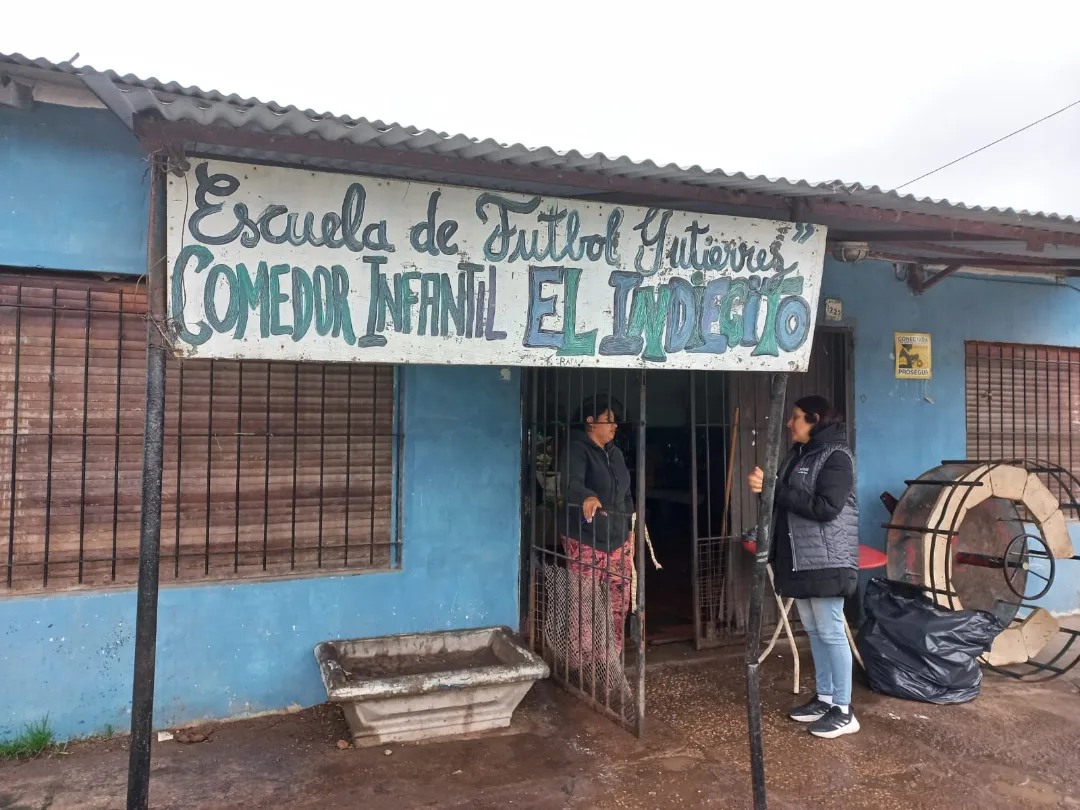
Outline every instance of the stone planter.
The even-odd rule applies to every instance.
[[[412,741],[480,731],[508,726],[515,708],[536,680],[549,676],[549,668],[542,660],[516,642],[506,628],[490,628],[322,642],[314,650],[329,701],[341,705],[357,747],[400,741]]]

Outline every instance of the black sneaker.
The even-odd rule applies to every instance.
[[[808,730],[812,735],[822,738],[831,739],[845,735],[855,733],[860,730],[860,725],[850,706],[845,714],[838,706],[832,706],[824,716],[810,725]]]
[[[791,710],[788,715],[792,720],[803,723],[811,723],[822,719],[833,705],[818,699],[815,695],[815,698],[806,703]]]

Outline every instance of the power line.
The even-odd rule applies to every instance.
[[[954,165],[970,157],[994,146],[1008,139],[1056,116],[1080,104],[1080,98],[1062,108],[1039,119],[996,140],[970,152],[941,166],[904,183],[896,187],[897,191],[905,187]]]

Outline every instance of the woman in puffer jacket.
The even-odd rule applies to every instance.
[[[787,423],[793,446],[777,472],[774,511],[774,542],[770,556],[777,593],[796,600],[800,619],[809,636],[818,692],[812,700],[788,713],[792,720],[809,724],[809,732],[817,737],[833,738],[857,732],[860,726],[851,707],[852,657],[844,626],[844,600],[856,592],[858,584],[858,508],[855,490],[855,464],[841,417],[825,397],[809,396],[798,400]],[[747,480],[752,493],[762,492],[765,472],[756,467]]]

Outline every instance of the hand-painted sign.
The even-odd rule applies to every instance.
[[[442,364],[800,370],[807,368],[817,310],[826,234],[820,226],[643,208],[199,159],[185,176],[168,178],[169,317],[177,353],[187,357]]]

